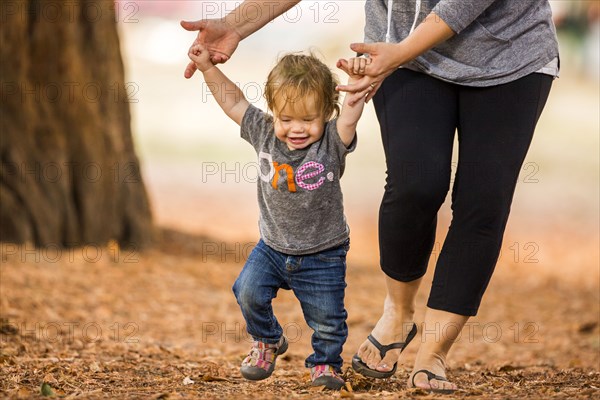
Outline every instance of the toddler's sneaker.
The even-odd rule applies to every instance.
[[[318,365],[311,368],[311,374],[312,386],[324,386],[329,389],[338,390],[343,387],[345,383],[343,379],[337,373],[334,368],[328,365]]]
[[[243,377],[249,380],[262,380],[268,378],[273,372],[275,365],[277,356],[278,356],[286,352],[288,348],[288,343],[286,338],[283,335],[277,344],[272,344],[265,343],[258,341],[254,341],[248,356],[243,361],[241,365],[241,373]]]

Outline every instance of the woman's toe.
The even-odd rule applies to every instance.
[[[444,387],[442,388],[445,389],[456,390],[458,389],[457,385],[451,382],[443,382]]]
[[[391,371],[393,367],[384,362],[380,362],[375,368],[377,370],[381,372],[387,372]]]
[[[376,369],[383,372],[388,372],[392,370],[395,363],[397,362],[399,355],[398,353],[394,351],[392,352],[388,352],[385,356],[377,365]]]
[[[414,387],[424,389],[430,389],[453,390],[457,390],[457,385],[451,382],[444,380],[433,379],[429,380],[427,376],[424,372],[420,372],[414,376],[412,382],[414,382]]]
[[[368,345],[368,344],[365,343],[359,348],[358,355],[364,364],[366,364],[369,368],[373,369],[378,364],[375,360],[375,354]]]
[[[425,373],[419,373],[415,375],[414,375],[412,379],[412,383],[416,388],[420,388],[427,389],[431,387],[430,383],[426,380],[426,375],[423,374]],[[425,375],[425,378],[421,377],[421,375]]]

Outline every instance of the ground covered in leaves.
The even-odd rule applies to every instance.
[[[369,380],[353,374],[348,362],[379,316],[383,298],[382,279],[376,267],[349,260],[347,302],[350,333],[344,353],[347,388],[336,393],[311,387],[304,359],[310,352],[310,330],[304,323],[299,305],[289,292],[280,292],[274,308],[291,343],[289,352],[280,359],[273,377],[259,384],[245,381],[237,369],[249,346],[242,318],[230,288],[249,249],[231,244],[223,247],[211,238],[162,229],[155,247],[142,253],[113,246],[65,251],[39,250],[3,244],[1,274],[0,397],[14,399],[43,398],[42,393],[62,398],[137,398],[160,399],[197,398],[324,398],[337,397],[370,398],[427,398],[433,395],[406,387],[406,380],[420,340],[415,340],[403,354],[397,375],[385,381]],[[599,350],[599,296],[597,279],[574,283],[549,274],[536,274],[509,266],[498,267],[480,314],[469,322],[451,353],[448,376],[462,388],[450,397],[497,399],[522,398],[596,398],[600,396]],[[418,301],[420,311],[426,299],[426,290],[421,291]],[[444,335],[442,327],[428,335]]]

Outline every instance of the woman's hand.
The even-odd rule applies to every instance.
[[[227,61],[236,49],[242,38],[240,34],[230,25],[223,19],[206,19],[195,21],[181,21],[181,26],[188,31],[199,31],[197,37],[190,48],[190,53],[194,46],[201,45],[209,51],[210,55],[210,61],[214,64],[223,63]],[[193,61],[187,65],[184,75],[188,79],[192,77],[197,68]]]
[[[366,68],[372,61],[369,57],[354,57],[347,59],[341,59],[336,63],[337,67],[341,69],[349,75],[347,87],[352,87],[359,84],[362,79],[369,78],[364,76]],[[346,95],[348,105],[353,106],[360,100],[369,94],[373,90],[375,90],[376,84],[372,83],[367,86],[366,89],[350,94]],[[338,86],[338,91],[339,89],[341,86]]]
[[[360,97],[368,92],[366,102],[372,98],[385,78],[390,75],[399,67],[422,54],[436,45],[450,38],[455,34],[446,22],[432,11],[416,28],[412,33],[399,43],[355,43],[350,46],[353,51],[368,54],[373,61],[365,67],[364,77],[356,83],[338,86],[338,90],[352,93],[351,102],[356,102]],[[338,63],[338,67],[342,68]]]
[[[352,50],[361,53],[368,54],[369,62],[363,65],[354,61],[350,64],[350,60],[355,60],[358,58],[353,58],[349,60],[340,59],[337,63],[337,67],[349,74],[361,75],[360,79],[351,84],[338,86],[338,90],[350,93],[350,105],[354,104],[363,97],[366,96],[366,102],[370,101],[376,93],[384,79],[396,70],[403,63],[400,51],[401,49],[398,44],[386,43],[373,43],[369,44],[361,43],[350,45]]]

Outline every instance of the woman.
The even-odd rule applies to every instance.
[[[413,321],[416,294],[426,270],[435,236],[437,213],[449,189],[453,140],[456,130],[459,141],[459,161],[452,193],[452,221],[437,263],[424,321],[421,342],[407,386],[444,393],[455,391],[456,385],[446,380],[446,355],[469,317],[476,314],[496,264],[519,172],[531,141],[535,126],[547,99],[553,79],[558,75],[558,48],[548,0],[478,0],[468,1],[436,0],[366,0],[365,43],[350,45],[355,52],[368,54],[369,62],[350,65],[344,60],[337,61],[339,67],[365,76],[358,83],[338,88],[351,94],[351,103],[364,96],[373,100],[381,128],[387,167],[387,180],[379,217],[380,265],[386,276],[387,295],[382,316],[353,359],[353,367],[362,374],[380,379],[394,374],[400,353],[417,332]],[[209,46],[214,64],[227,61],[240,41],[295,5],[298,1],[253,1],[242,4],[223,19],[182,22],[184,29],[201,31],[196,40]],[[191,63],[184,73],[189,78],[195,71]]]

